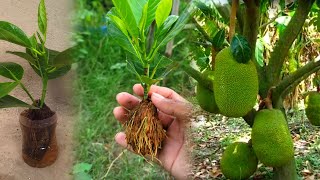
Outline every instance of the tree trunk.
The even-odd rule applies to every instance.
[[[289,163],[284,166],[278,168],[274,168],[274,175],[273,179],[276,180],[297,180],[298,178],[297,174],[296,169],[295,159],[293,158]]]

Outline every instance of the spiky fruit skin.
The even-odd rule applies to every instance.
[[[216,57],[215,68],[215,77],[214,83],[215,99],[221,114],[226,116],[233,117],[241,117],[246,115],[253,107],[255,105],[258,92],[258,75],[255,66],[251,60],[247,64],[239,63],[233,58],[230,48],[229,47],[222,50],[218,53]]]
[[[223,175],[232,180],[242,180],[247,179],[256,171],[258,163],[258,160],[253,150],[247,143],[241,142],[235,142],[227,147],[222,156],[220,163],[221,168]]]
[[[320,126],[320,93],[316,92],[311,92],[310,94],[306,96],[305,102],[306,110],[305,108],[306,114],[306,115],[312,125],[316,126]]]
[[[206,111],[217,114],[219,113],[219,110],[216,103],[214,95],[214,91],[212,91],[209,89],[208,89],[199,83],[198,82],[196,94],[196,98],[201,108]],[[209,79],[213,81],[213,73],[215,72],[208,70],[206,70],[202,75]]]
[[[254,151],[260,161],[267,166],[275,167],[279,167],[284,165],[288,163],[294,156],[294,150],[293,143],[284,114],[278,109],[265,109],[258,112],[255,117],[251,135],[252,143]]]
[[[166,133],[163,127],[161,122],[158,117],[157,109],[149,99],[140,102],[140,104],[132,110],[130,111],[129,116],[129,120],[125,124],[125,130],[127,143],[131,146],[134,152],[141,155],[149,155],[155,159],[159,149],[161,149],[163,141],[166,137]]]

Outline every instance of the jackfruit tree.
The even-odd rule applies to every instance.
[[[320,71],[319,45],[320,13],[319,1],[311,0],[283,1],[285,0],[275,1],[246,0],[242,2],[238,0],[232,0],[226,5],[220,5],[215,2],[197,1],[198,9],[191,18],[192,22],[200,36],[198,40],[205,58],[194,57],[199,70],[194,69],[187,63],[181,64],[184,71],[198,82],[197,100],[204,110],[211,112],[210,108],[218,109],[215,113],[230,117],[242,117],[252,128],[251,140],[248,144],[249,149],[245,154],[252,150],[260,162],[267,166],[273,167],[274,179],[289,180],[297,179],[293,142],[287,122],[284,100],[296,93],[297,86],[303,81],[312,85],[304,91],[316,87],[314,91],[305,94],[306,114],[312,125],[320,126],[320,81],[312,81]],[[221,165],[225,176],[234,179],[241,179],[237,173],[237,168],[245,168],[236,165],[228,160],[228,155],[223,155]],[[310,50],[302,57],[303,47],[302,42],[308,39]],[[213,71],[213,77],[204,76],[200,73],[208,70]],[[228,151],[234,151],[236,145],[227,148],[224,154],[228,154]],[[210,98],[212,102],[204,107],[203,101]],[[315,32],[311,35],[310,29]],[[228,168],[234,168],[233,172]]]

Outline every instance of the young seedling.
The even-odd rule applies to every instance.
[[[135,152],[141,155],[149,155],[154,159],[162,145],[163,140],[167,137],[158,116],[157,109],[153,104],[148,96],[148,93],[152,84],[155,84],[162,80],[175,66],[172,61],[159,53],[160,49],[164,46],[182,30],[194,8],[192,3],[180,17],[175,15],[170,15],[172,4],[172,0],[157,0],[153,1],[149,0],[123,0],[119,1],[113,0],[114,7],[107,13],[107,24],[109,38],[115,41],[134,57],[126,62],[128,69],[134,73],[144,88],[144,97],[140,104],[129,113],[129,119],[125,125],[126,138],[127,142]]]
[[[0,21],[0,39],[26,48],[25,52],[8,51],[6,52],[20,57],[26,60],[35,72],[40,76],[42,84],[41,97],[37,101],[32,95],[22,81],[24,70],[22,66],[16,63],[10,62],[0,62],[0,76],[6,77],[7,82],[0,83],[0,108],[21,107],[25,107],[30,108],[31,113],[41,115],[41,109],[46,109],[45,102],[48,81],[64,75],[71,69],[72,58],[71,57],[71,48],[64,51],[60,52],[46,48],[45,44],[47,40],[47,14],[44,0],[41,0],[38,7],[38,26],[39,30],[29,37],[18,27],[15,25],[5,21]],[[30,99],[33,104],[28,104],[8,94],[18,86],[20,86]]]

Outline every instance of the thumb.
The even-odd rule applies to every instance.
[[[158,109],[164,113],[175,117],[182,120],[186,120],[190,118],[191,114],[192,108],[191,104],[187,102],[183,102],[176,100],[166,98],[159,94],[154,92],[151,96],[151,100],[153,103],[157,108]]]

